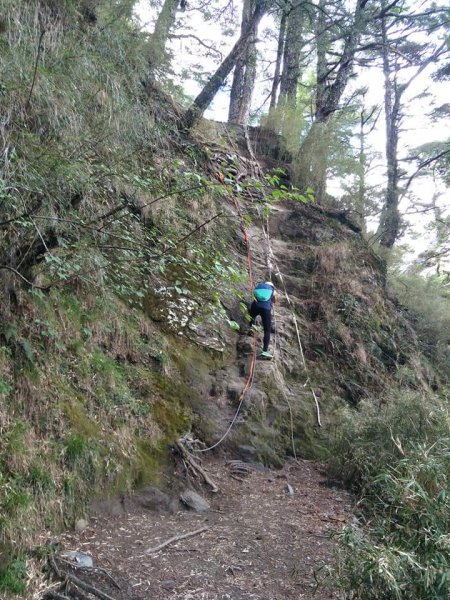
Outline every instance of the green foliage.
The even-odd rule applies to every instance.
[[[229,320],[228,323],[231,330],[238,332],[240,331],[240,327],[238,323],[237,322],[233,320]]]
[[[7,593],[21,595],[25,593],[26,589],[26,582],[27,572],[25,559],[21,556],[14,556],[5,564],[1,566],[0,573],[0,590]]]
[[[414,322],[414,327],[419,336],[425,354],[429,357],[437,372],[439,377],[450,382],[450,291],[447,277],[439,276],[430,276],[426,277],[416,274],[401,273],[391,279],[391,285],[402,305],[406,307]]]
[[[450,547],[448,533],[450,474],[450,415],[445,401],[433,396],[408,395],[396,397],[378,407],[368,403],[362,404],[357,414],[346,413],[333,448],[332,471],[340,475],[357,490],[360,496],[359,506],[361,510],[360,525],[346,528],[339,537],[345,551],[339,570],[340,583],[355,599],[444,600],[450,596]]]
[[[24,260],[21,249],[31,245],[37,232],[46,248],[41,276],[46,282],[81,280],[98,286],[100,273],[116,258],[100,251],[94,252],[92,246],[111,244],[110,233],[102,229],[95,216],[108,210],[124,193],[124,187],[131,185],[139,191],[153,190],[161,185],[161,177],[155,177],[150,167],[141,164],[141,153],[156,147],[161,139],[160,132],[142,101],[141,77],[145,70],[145,37],[137,34],[130,18],[130,9],[124,10],[124,3],[97,2],[95,8],[98,27],[80,27],[83,9],[79,2],[60,3],[55,10],[40,6],[38,19],[33,6],[21,7],[10,0],[2,7],[7,22],[4,51],[1,57],[3,92],[0,96],[0,107],[5,118],[5,162],[0,185],[0,196],[6,200],[0,207],[0,221],[11,221],[6,228],[4,241],[12,258],[29,278],[32,267],[42,259],[32,246]],[[125,230],[130,234],[123,241],[136,241],[131,223]],[[40,19],[46,22],[44,36],[40,38]],[[36,59],[36,79],[31,80]],[[41,52],[36,55],[39,38]]]
[[[73,466],[82,462],[89,452],[90,448],[90,444],[86,438],[79,434],[76,434],[69,437],[66,442],[65,449],[65,458],[69,466]]]
[[[281,172],[270,173],[265,175],[265,179],[272,189],[271,189],[270,194],[266,195],[266,202],[275,202],[285,200],[294,200],[303,203],[314,202],[315,198],[314,191],[311,187],[307,188],[304,194],[301,194],[299,188],[292,186],[289,187],[282,183],[281,177],[286,174],[281,169]]]
[[[47,471],[43,465],[36,463],[30,466],[27,478],[28,483],[36,490],[52,492],[55,490],[55,483],[53,479],[51,474]]]
[[[0,395],[9,396],[12,390],[12,387],[6,383],[2,377],[0,377]]]
[[[450,139],[447,140],[430,142],[423,144],[415,148],[411,149],[410,154],[411,157],[421,169],[420,176],[429,175],[427,176],[439,175],[448,187],[450,184]],[[437,109],[434,114],[436,118],[442,117],[449,118],[444,110],[441,116]],[[424,166],[428,166],[428,169],[424,169]],[[447,108],[444,104],[444,109]]]

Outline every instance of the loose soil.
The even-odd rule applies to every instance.
[[[336,560],[336,543],[329,537],[332,532],[340,529],[351,519],[352,509],[349,496],[342,490],[329,486],[318,465],[304,461],[288,461],[282,470],[253,469],[242,481],[235,479],[224,459],[215,458],[202,464],[220,489],[215,495],[202,493],[212,503],[208,513],[198,514],[182,509],[171,515],[159,515],[136,505],[131,512],[118,517],[100,517],[92,520],[84,532],[65,534],[60,540],[63,547],[92,555],[95,566],[104,568],[119,584],[122,589],[118,590],[104,574],[76,569],[77,573],[116,600],[158,600],[162,599],[199,600],[262,600],[307,599],[322,600],[340,598],[327,574]],[[153,554],[145,553],[148,548],[156,546],[173,537],[197,530],[203,526],[209,527],[206,532],[171,544]]]

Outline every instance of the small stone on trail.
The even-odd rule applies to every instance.
[[[202,496],[191,490],[187,489],[180,494],[180,499],[182,503],[193,510],[197,512],[205,512],[210,509],[210,505]]]
[[[286,484],[285,490],[289,496],[293,496],[294,495],[294,491],[293,487],[289,484]]]
[[[88,521],[84,519],[78,519],[75,523],[74,530],[79,533],[85,530],[88,526]]]
[[[256,448],[252,446],[246,445],[238,445],[236,448],[236,452],[240,459],[241,459],[245,462],[249,462],[251,463],[255,460],[256,454]]]
[[[93,567],[93,560],[91,556],[87,554],[74,551],[66,551],[61,554],[62,557],[68,560],[76,563],[81,566],[91,568]]]
[[[161,586],[164,590],[168,591],[172,591],[175,587],[176,585],[176,581],[174,580],[167,580],[161,582]]]

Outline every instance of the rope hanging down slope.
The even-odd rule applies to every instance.
[[[256,336],[254,333],[253,337],[251,358],[250,363],[249,374],[239,398],[237,409],[226,431],[216,443],[206,448],[192,450],[195,452],[206,452],[215,448],[221,444],[228,435],[233,427],[239,414],[247,393],[250,390],[253,383],[256,359]],[[253,293],[254,281],[252,267],[252,260],[250,242],[249,236],[241,210],[236,198],[232,196],[233,201],[235,208],[240,220],[240,224],[246,245],[247,253],[247,267],[249,280],[250,292]]]
[[[287,292],[283,277],[277,263],[276,264],[271,246],[268,223],[266,228],[259,206],[257,209],[260,218],[262,230],[265,238],[267,268],[271,277],[272,269],[272,262],[275,266],[276,275],[282,285],[287,302],[291,310],[301,357],[303,366],[307,377],[304,387],[308,386],[314,399],[316,410],[317,422],[320,428],[322,426],[320,413],[320,409],[317,397],[310,381],[296,317],[292,302]],[[229,434],[232,429],[241,409],[247,393],[251,390],[254,378],[256,358],[256,335],[253,335],[253,341],[249,372],[247,379],[238,401],[238,406],[232,420],[225,432],[217,442],[207,448],[199,449],[195,449],[194,452],[206,452],[215,448],[221,444]],[[232,197],[235,208],[240,220],[240,223],[246,245],[247,253],[247,268],[251,295],[253,293],[254,281],[253,277],[251,248],[249,236],[239,204],[234,195]],[[262,170],[253,152],[249,138],[247,129],[245,129],[246,142],[249,150],[250,155],[262,176]],[[293,415],[291,406],[286,396],[289,409],[291,422],[291,434],[294,456],[296,456],[293,435]],[[276,339],[275,343],[277,344],[278,332],[278,327],[276,323]]]

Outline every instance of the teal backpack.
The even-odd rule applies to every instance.
[[[262,302],[266,302],[270,300],[273,294],[274,290],[272,287],[259,287],[257,286],[254,290],[254,296],[257,301]]]

